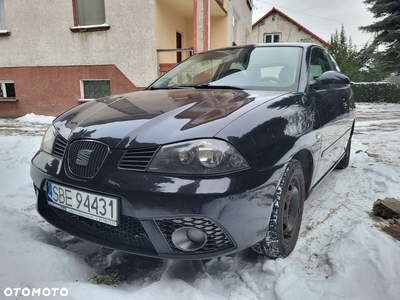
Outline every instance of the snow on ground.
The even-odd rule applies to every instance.
[[[63,299],[190,299],[226,299],[231,300],[254,299],[361,299],[400,299],[400,243],[377,228],[375,221],[370,216],[373,203],[377,198],[393,197],[400,198],[400,104],[359,104],[350,165],[347,169],[333,172],[314,192],[306,202],[301,234],[294,252],[286,259],[270,260],[246,250],[233,255],[215,259],[203,264],[199,261],[173,261],[145,258],[110,250],[76,239],[57,230],[42,220],[35,211],[35,198],[29,174],[30,160],[40,145],[41,135],[53,118],[30,114],[18,119],[0,119],[0,299],[62,299],[58,297],[5,297],[5,288],[68,288],[68,296]]]
[[[50,116],[36,115],[32,113],[31,113],[17,119],[15,120],[19,122],[23,122],[40,123],[47,124],[51,123],[54,119],[54,117]]]

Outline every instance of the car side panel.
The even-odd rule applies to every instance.
[[[319,121],[315,105],[307,95],[298,93],[286,95],[265,104],[247,113],[234,122],[219,132],[215,137],[227,140],[235,146],[244,156],[255,170],[263,170],[274,166],[278,166],[284,164],[290,160],[295,154],[304,149],[310,152],[314,159],[318,158],[320,154],[320,143],[316,136],[319,125]]]
[[[320,53],[324,53],[328,65],[331,64],[331,69],[336,71],[336,67],[329,58],[329,55],[321,47],[313,47],[307,54],[309,58],[307,62],[308,69],[307,72],[309,80],[308,86],[306,86],[306,91],[314,103],[318,114],[321,128],[320,132],[321,136],[321,155],[319,159],[316,176],[313,185],[322,177],[339,161],[345,151],[352,124],[349,119],[349,112],[352,99],[352,91],[349,83],[343,84],[341,82],[345,76],[339,73],[337,74],[338,78],[338,84],[334,84],[326,85],[322,84],[316,85],[311,84],[313,80],[311,69],[311,61],[312,49],[318,49]],[[326,72],[315,80],[318,81],[330,72]]]
[[[343,100],[348,101],[348,89],[341,89],[335,90],[331,90],[321,91],[310,94],[316,106],[321,124],[321,137],[322,149],[316,178],[320,177],[324,174],[339,160],[344,151],[348,138],[347,132],[348,130],[348,121],[349,117],[348,110],[348,105],[344,105]]]

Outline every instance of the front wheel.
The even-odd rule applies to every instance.
[[[251,247],[254,251],[272,258],[286,257],[292,252],[295,247],[299,234],[302,219],[305,195],[305,190],[304,177],[301,165],[299,161],[292,159],[289,163],[285,170],[284,174],[277,189],[272,207],[271,216],[267,233],[264,239]]]
[[[338,164],[337,163],[336,169],[344,169],[348,167],[350,161],[351,149],[351,135],[346,146],[345,154]]]

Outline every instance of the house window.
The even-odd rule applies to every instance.
[[[16,97],[15,92],[14,82],[12,81],[0,81],[0,98],[14,98]]]
[[[106,21],[105,16],[105,5],[104,0],[75,0],[75,13],[77,26],[85,26],[98,25],[105,24]]]
[[[266,34],[265,37],[265,43],[279,43],[281,40],[281,35],[280,33],[277,33],[273,34]]]
[[[238,29],[238,20],[234,15],[233,20],[233,27],[232,44],[233,46],[237,45]]]
[[[308,38],[304,39],[303,39],[300,41],[307,43],[312,43],[312,40]]]
[[[0,0],[0,30],[4,30],[6,29],[5,20],[5,13],[4,4],[4,0]]]
[[[82,80],[81,83],[81,98],[84,99],[95,99],[111,95],[110,80],[102,79],[100,80]]]

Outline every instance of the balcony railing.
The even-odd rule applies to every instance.
[[[161,53],[170,52],[182,53],[183,52],[189,52],[189,53],[191,57],[194,53],[194,52],[193,48],[179,48],[175,49],[157,49],[157,58],[158,72],[158,76],[160,76],[164,74],[164,73],[168,71],[177,64],[176,62],[172,63],[160,63],[160,57]]]

